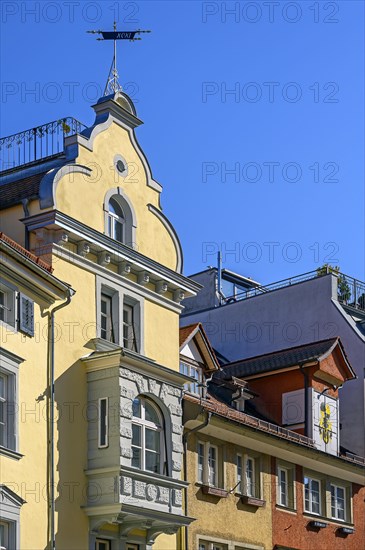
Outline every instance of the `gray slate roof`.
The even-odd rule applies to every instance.
[[[339,341],[338,337],[290,348],[267,354],[233,362],[223,366],[221,371],[217,372],[215,376],[217,378],[229,379],[233,376],[238,378],[271,371],[282,369],[318,359],[322,356],[331,351],[331,349]]]

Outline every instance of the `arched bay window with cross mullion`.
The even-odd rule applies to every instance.
[[[150,399],[139,396],[133,401],[132,436],[132,466],[141,470],[148,471],[159,474],[167,474],[166,467],[165,434],[163,416],[156,404]]]

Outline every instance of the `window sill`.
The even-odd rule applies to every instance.
[[[221,498],[226,498],[228,497],[228,493],[226,490],[219,488],[207,485],[201,485],[201,489],[203,493],[203,494],[208,495],[215,496]]]
[[[294,508],[289,507],[278,504],[276,504],[276,508],[277,510],[296,515],[297,514],[297,510]]]
[[[243,504],[246,504],[257,508],[262,507],[264,507],[266,503],[266,501],[258,498],[246,495],[241,495],[240,499]]]
[[[13,459],[20,460],[24,455],[18,452],[8,448],[1,446],[0,447],[0,455],[3,455]]]

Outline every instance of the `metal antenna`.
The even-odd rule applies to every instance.
[[[122,90],[122,87],[119,82],[119,77],[117,69],[117,57],[116,40],[127,40],[131,41],[141,40],[141,38],[135,36],[144,33],[148,33],[152,32],[149,30],[123,31],[117,31],[116,26],[118,25],[114,20],[113,31],[105,31],[97,30],[85,31],[88,33],[101,35],[102,37],[96,40],[113,40],[114,44],[113,53],[113,58],[107,81],[104,91],[104,96],[115,93]]]

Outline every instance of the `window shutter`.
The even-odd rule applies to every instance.
[[[30,299],[24,295],[20,293],[19,296],[19,330],[26,334],[30,336],[34,336],[34,302]]]

